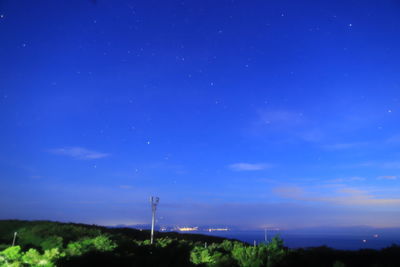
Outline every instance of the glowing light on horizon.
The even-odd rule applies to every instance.
[[[198,227],[177,227],[178,230],[183,232],[192,231],[198,231]]]

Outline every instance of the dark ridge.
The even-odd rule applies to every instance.
[[[142,241],[150,238],[150,230],[141,230],[130,228],[112,228],[93,224],[91,225],[80,223],[50,221],[44,220],[31,221],[21,220],[0,220],[0,243],[9,243],[12,238],[14,232],[17,232],[24,228],[42,227],[46,229],[46,231],[42,233],[49,236],[54,235],[61,236],[67,242],[81,238],[83,234],[86,236],[95,236],[101,233],[105,233],[117,236],[124,236],[124,237]],[[242,242],[238,240],[199,234],[191,234],[187,233],[183,234],[175,232],[160,232],[156,231],[154,235],[158,238],[171,238],[179,240],[187,240],[195,242],[220,243],[227,240]]]

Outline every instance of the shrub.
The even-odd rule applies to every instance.
[[[94,238],[87,238],[74,242],[68,244],[67,247],[66,251],[68,255],[73,256],[79,256],[86,253],[90,251],[99,251],[103,252],[110,251],[114,250],[117,246],[109,237],[104,235],[101,235]]]
[[[1,252],[0,251],[0,255],[4,257],[5,259],[6,260],[11,261],[15,261],[19,260],[22,256],[21,251],[21,247],[19,246],[13,246],[6,249]]]
[[[193,264],[211,263],[215,262],[212,257],[208,249],[198,246],[197,246],[191,251],[190,258],[191,262],[195,263]]]

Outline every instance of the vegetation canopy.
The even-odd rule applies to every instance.
[[[89,225],[43,221],[24,221],[9,220],[0,222],[0,266],[44,266],[48,267],[57,266],[166,266],[255,267],[316,266],[320,267],[367,266],[400,266],[400,248],[394,245],[386,249],[378,250],[343,251],[324,247],[301,249],[289,249],[285,247],[282,239],[278,236],[274,237],[270,243],[254,246],[240,241],[202,235],[170,233],[156,233],[157,238],[155,244],[151,245],[149,238],[149,231],[140,231],[135,229],[121,228],[112,229],[93,225]],[[15,246],[10,246],[14,232],[18,233]]]

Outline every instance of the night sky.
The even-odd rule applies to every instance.
[[[400,226],[400,4],[398,0],[350,1],[293,1],[204,0],[200,1],[62,0],[21,1],[0,0],[0,219],[43,219],[92,223],[105,225],[150,223],[151,213],[149,199],[151,195],[160,197],[157,223],[186,225],[223,224],[247,227],[285,227],[366,225],[380,227]]]

